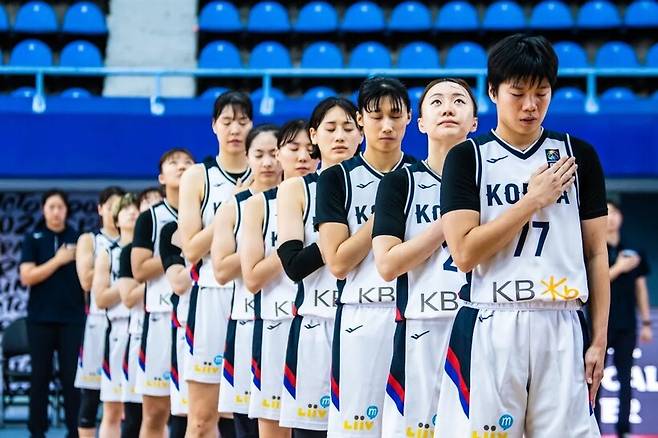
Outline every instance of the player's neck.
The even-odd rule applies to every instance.
[[[499,122],[495,130],[496,135],[501,139],[518,150],[523,151],[530,147],[538,140],[544,130],[540,126],[536,131],[529,134],[525,134],[516,132]]]
[[[428,154],[427,163],[432,170],[439,175],[441,176],[446,156],[452,147],[465,139],[428,139]]]
[[[100,231],[107,236],[114,239],[115,238],[119,237],[119,233],[116,227],[103,226]]]
[[[176,186],[176,188],[170,187],[165,187],[165,199],[170,206],[177,210],[178,209],[179,199],[179,190]]]
[[[273,184],[269,184],[255,180],[249,187],[250,190],[254,193],[258,193],[263,192],[272,188],[276,186],[276,184],[272,185]]]
[[[226,171],[232,173],[237,173],[244,172],[248,166],[246,156],[244,152],[238,154],[234,154],[221,151],[220,152],[217,157],[217,161],[222,168]]]
[[[607,243],[612,246],[618,246],[620,242],[620,235],[619,231],[608,231],[607,234]]]
[[[400,160],[402,155],[401,149],[394,149],[390,151],[380,151],[366,146],[366,150],[363,154],[363,158],[368,162],[368,164],[380,172],[385,173],[390,172]]]
[[[49,223],[44,221],[46,228],[51,231],[55,233],[60,233],[64,231],[66,227],[66,222],[58,223]]]
[[[121,236],[119,242],[120,246],[124,246],[131,243],[133,241],[134,233],[134,229],[129,229],[131,230],[125,230],[121,232]]]

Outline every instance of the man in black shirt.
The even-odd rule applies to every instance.
[[[620,437],[630,433],[631,371],[633,363],[633,354],[637,338],[637,325],[636,306],[639,311],[641,318],[640,341],[649,343],[652,338],[652,331],[649,310],[649,299],[646,278],[650,271],[645,258],[636,250],[631,248],[621,241],[620,232],[623,220],[622,212],[616,203],[608,201],[607,242],[610,269],[611,293],[611,300],[608,330],[608,347],[614,348],[613,362],[617,371],[617,379],[620,385],[618,420],[616,430]],[[597,402],[597,416],[600,422],[600,409]]]

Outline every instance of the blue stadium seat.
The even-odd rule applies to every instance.
[[[639,63],[637,57],[633,48],[626,43],[617,41],[612,41],[604,44],[598,49],[595,60],[595,66],[599,68],[614,68],[618,67],[625,68],[632,68],[639,67]]]
[[[559,0],[544,0],[536,5],[532,11],[529,22],[529,27],[532,29],[565,29],[572,28],[574,24],[574,20],[568,6]]]
[[[247,31],[259,33],[281,33],[290,31],[290,26],[287,9],[278,2],[270,1],[263,1],[253,6],[249,13],[247,24]]]
[[[635,94],[631,89],[624,87],[614,87],[607,90],[601,94],[600,98],[601,102],[633,102],[637,100],[637,96]]]
[[[577,26],[582,28],[593,29],[602,29],[619,27],[621,24],[621,19],[617,7],[612,3],[606,0],[591,0],[582,5],[578,13],[577,20]]]
[[[329,97],[336,96],[336,92],[332,88],[320,86],[311,88],[305,92],[303,96],[303,100],[320,101]]]
[[[28,66],[33,67],[48,66],[52,66],[53,60],[51,49],[41,41],[33,39],[28,39],[17,44],[13,49],[10,55],[9,64],[11,66]]]
[[[430,30],[431,26],[431,15],[429,9],[422,3],[415,1],[404,1],[396,6],[392,11],[389,23],[389,29],[396,32],[417,32]]]
[[[219,40],[221,41],[214,41],[206,45],[201,52],[198,63],[198,68],[242,68],[242,63],[239,51],[231,42]]]
[[[439,60],[439,54],[435,47],[425,42],[413,42],[401,48],[398,58],[398,68],[408,68],[431,69],[440,67]]]
[[[380,43],[371,41],[362,43],[355,47],[351,53],[348,65],[349,68],[391,68],[392,64],[390,53],[386,47]]]
[[[348,32],[376,32],[384,30],[385,27],[384,14],[381,8],[375,3],[368,1],[359,1],[348,7],[345,13],[341,27],[342,30]]]
[[[555,91],[552,97],[551,103],[551,107],[555,109],[572,109],[583,110],[584,108],[586,97],[582,90],[574,87],[564,87]]]
[[[63,91],[60,95],[61,97],[70,98],[88,98],[92,96],[92,94],[87,90],[83,88],[79,88],[75,87],[74,88],[70,88]]]
[[[229,90],[227,89],[229,88],[221,87],[211,87],[204,91],[200,97],[202,99],[211,99],[215,100],[220,95]]]
[[[230,2],[226,1],[214,1],[207,4],[202,10],[199,17],[199,30],[209,32],[240,32],[242,29],[242,24],[240,18],[238,9]]]
[[[652,46],[649,49],[646,55],[646,59],[645,63],[647,67],[658,68],[658,43],[657,43]]]
[[[11,92],[11,96],[13,97],[24,98],[33,98],[36,93],[36,90],[32,87],[25,86],[17,89]]]
[[[478,27],[478,16],[477,11],[473,5],[465,1],[458,0],[446,3],[441,9],[437,16],[435,27],[441,31],[461,31],[476,30]]]
[[[503,0],[492,3],[486,10],[484,15],[482,27],[487,30],[506,30],[521,29],[525,27],[525,19],[523,11],[519,5],[513,1]]]
[[[587,55],[583,47],[577,43],[568,41],[562,41],[554,44],[554,49],[557,54],[559,62],[559,67],[566,68],[584,68],[589,66]]]
[[[249,68],[291,68],[292,66],[290,55],[286,47],[277,42],[269,41],[265,41],[254,47],[251,53],[249,63]]]
[[[26,3],[18,10],[15,21],[13,30],[17,32],[28,33],[53,33],[57,31],[57,20],[55,12],[52,6],[45,2],[41,1],[31,1]]]
[[[88,1],[83,1],[71,5],[67,10],[63,19],[62,32],[68,34],[101,35],[108,33],[104,14],[96,4]]]
[[[630,4],[626,10],[625,17],[625,25],[632,28],[641,28],[658,27],[658,3],[654,0],[636,0]]]
[[[276,101],[282,101],[287,99],[285,93],[276,87],[272,87],[270,90],[270,96]],[[252,92],[250,96],[253,101],[257,102],[263,99],[263,92],[262,88],[258,88]]]
[[[98,48],[93,44],[87,41],[81,40],[76,40],[66,45],[61,52],[60,57],[60,65],[63,67],[103,67],[103,58]]]
[[[339,48],[335,44],[328,42],[320,41],[309,45],[303,52],[300,67],[303,68],[343,68],[343,57]]]
[[[651,99],[658,102],[658,90],[657,90],[652,94]]]
[[[338,27],[338,15],[334,7],[329,3],[322,1],[314,1],[307,4],[300,10],[295,27],[295,31],[302,33],[322,33],[335,31]]]
[[[7,14],[5,10],[4,6],[0,5],[0,33],[9,31],[9,22]]]
[[[445,68],[485,68],[487,63],[487,58],[485,50],[481,46],[476,43],[470,42],[461,42],[451,47],[448,51],[445,63]]]

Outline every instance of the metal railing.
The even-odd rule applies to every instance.
[[[20,67],[0,66],[0,74],[16,76],[35,76],[35,93],[32,104],[32,110],[38,114],[46,110],[46,98],[44,80],[46,76],[91,77],[124,76],[153,77],[154,83],[154,91],[150,98],[152,114],[158,115],[164,112],[161,93],[161,83],[163,77],[234,78],[262,78],[263,97],[260,103],[260,112],[265,115],[271,114],[273,109],[273,101],[271,94],[273,78],[363,78],[373,75],[383,75],[401,78],[425,78],[450,77],[476,78],[475,92],[479,107],[482,111],[486,112],[490,104],[487,94],[486,83],[486,69],[311,69],[301,68],[279,69],[182,69],[116,67],[90,68],[55,67]],[[624,77],[628,78],[647,77],[658,77],[658,68],[648,67],[638,68],[564,68],[559,70],[559,77],[584,78],[586,81],[586,98],[584,110],[588,113],[596,113],[599,109],[597,94],[597,78],[608,77]]]

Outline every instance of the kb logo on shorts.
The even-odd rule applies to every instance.
[[[365,415],[354,415],[354,421],[344,420],[343,425],[344,430],[359,432],[360,431],[371,431],[374,427],[375,424],[373,420],[376,418],[379,412],[379,407],[372,405],[366,409]]]
[[[220,369],[217,365],[219,364],[212,363],[209,361],[204,361],[200,364],[194,364],[194,371],[201,374],[215,374],[219,373]],[[220,354],[220,360],[220,365],[222,359]],[[217,355],[213,361],[213,362],[217,359]]]

